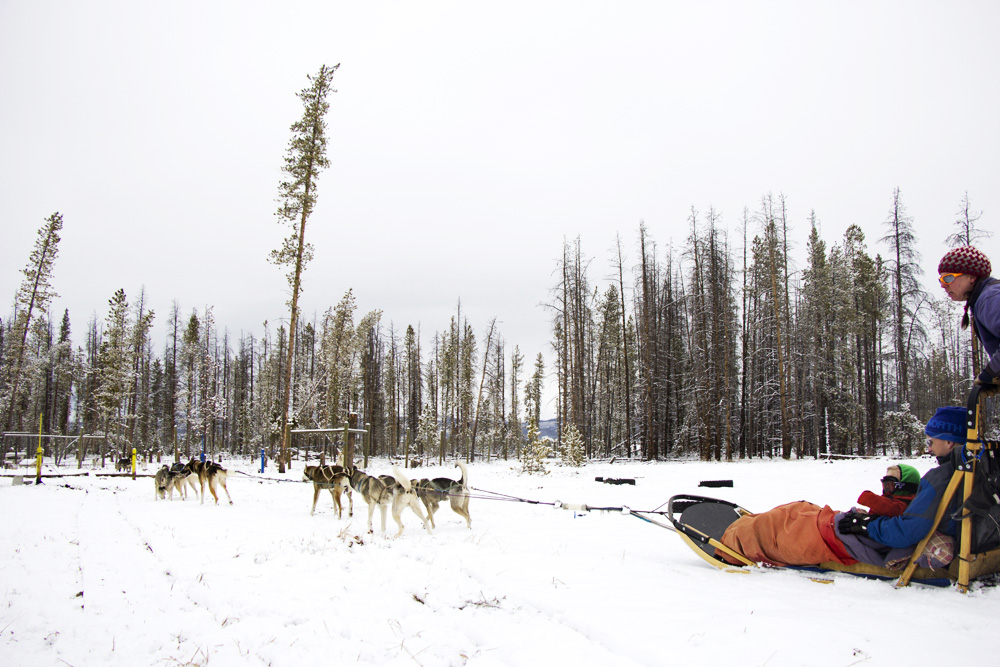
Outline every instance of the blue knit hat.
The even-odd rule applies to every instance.
[[[925,428],[925,434],[930,437],[946,440],[960,444],[965,444],[967,440],[966,436],[967,432],[966,409],[961,407],[942,407],[937,409],[936,413],[928,422]]]

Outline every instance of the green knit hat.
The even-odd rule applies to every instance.
[[[887,474],[882,481],[893,481],[895,485],[893,495],[912,495],[916,493],[921,478],[919,472],[914,468],[906,464],[901,464],[892,466],[887,469]]]

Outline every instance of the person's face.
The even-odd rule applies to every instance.
[[[927,438],[927,447],[929,452],[936,457],[940,457],[948,455],[956,444],[954,442],[937,438]]]
[[[946,283],[943,279],[954,274],[940,274],[939,281],[942,287],[953,301],[959,302],[966,301],[972,290],[976,277],[968,274],[962,274],[954,278],[951,283]]]

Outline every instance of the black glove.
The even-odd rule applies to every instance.
[[[997,394],[1000,389],[1000,385],[997,384],[997,378],[990,370],[987,366],[979,375],[975,382],[975,384],[980,386],[979,396],[992,396]]]
[[[856,513],[851,512],[844,515],[838,524],[839,531],[843,534],[849,534],[868,535],[868,525],[875,517],[872,515]]]

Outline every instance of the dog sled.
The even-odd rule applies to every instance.
[[[721,538],[731,523],[752,512],[732,502],[698,495],[676,495],[667,500],[667,511],[638,511],[625,507],[592,507],[585,504],[554,502],[556,508],[582,512],[611,511],[633,516],[676,533],[694,552],[710,565],[726,572],[747,572],[758,568],[796,570],[814,574],[825,573],[844,573],[865,578],[895,581],[897,587],[904,587],[913,582],[934,586],[947,587],[954,585],[963,593],[968,592],[971,582],[1000,573],[1000,441],[987,441],[979,436],[979,385],[970,392],[967,407],[967,442],[938,506],[931,531],[918,543],[903,569],[891,569],[859,562],[851,565],[831,561],[810,565],[763,566],[722,543]],[[961,504],[952,517],[960,524],[954,559],[946,568],[934,569],[917,565],[956,496]],[[664,514],[669,523],[659,520]]]
[[[863,563],[847,565],[836,562],[826,562],[811,566],[785,566],[781,568],[815,573],[838,572],[874,579],[894,580],[899,588],[914,582],[937,586],[956,585],[963,594],[974,580],[1000,572],[1000,442],[984,440],[979,434],[979,386],[975,386],[968,399],[967,443],[948,485],[939,503],[931,531],[917,544],[904,569],[895,570]],[[725,571],[744,571],[759,565],[720,541],[730,524],[751,512],[734,503],[697,495],[675,495],[668,501],[666,514],[671,525],[658,524],[674,530],[692,550],[711,565]],[[953,517],[960,523],[954,558],[947,568],[935,569],[919,567],[917,563],[957,494],[961,504]]]

